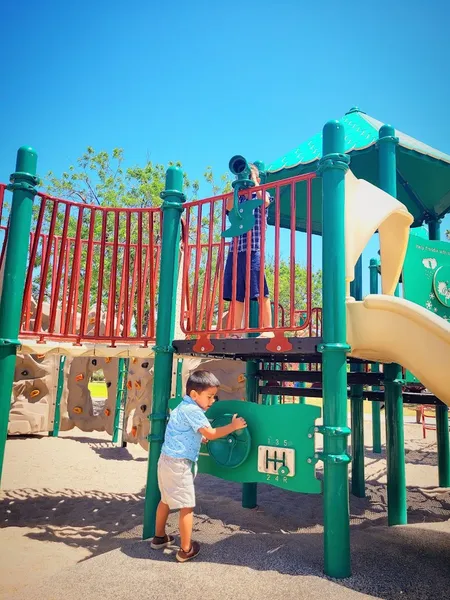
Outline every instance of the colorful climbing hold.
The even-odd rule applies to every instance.
[[[135,386],[137,389],[141,389],[141,382],[142,381],[138,380],[136,381],[135,382]]]
[[[137,361],[137,358],[133,358],[132,361],[134,365]]]
[[[89,319],[89,324],[91,325],[95,324],[95,320],[96,320],[95,316],[91,317]]]
[[[83,412],[83,411],[82,407],[78,406],[76,406],[73,408],[73,412],[76,414],[82,414]]]
[[[130,391],[132,388],[132,383],[129,379],[127,383],[127,387]]]
[[[106,416],[110,416],[111,412],[112,411],[108,408],[106,408],[104,412]]]
[[[137,426],[133,426],[131,430],[131,433],[134,438],[137,434]]]
[[[38,354],[37,357],[38,359],[42,359],[45,358],[45,354]]]
[[[30,393],[30,397],[33,398],[34,398],[40,395],[40,390],[36,389],[35,389]]]
[[[238,383],[243,383],[245,380],[245,376],[244,374],[240,374],[238,377]]]
[[[84,374],[82,373],[80,373],[76,375],[75,380],[78,382],[84,380]]]
[[[106,357],[105,360],[106,363],[110,363],[111,362],[111,358],[110,357]]]

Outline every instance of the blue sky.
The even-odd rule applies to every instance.
[[[270,162],[319,130],[329,118],[338,118],[356,104],[369,114],[445,152],[450,153],[450,120],[449,116],[450,78],[449,5],[443,0],[436,0],[427,7],[423,1],[334,2],[306,3],[293,0],[275,2],[182,2],[175,0],[169,3],[134,1],[115,3],[103,1],[67,3],[44,0],[38,3],[25,0],[18,5],[11,2],[3,7],[0,72],[4,87],[1,103],[0,179],[5,180],[13,169],[17,147],[24,144],[35,146],[39,154],[39,173],[64,171],[90,144],[97,150],[123,146],[128,164],[143,163],[148,157],[157,162],[180,160],[191,178],[200,177],[208,164],[219,174],[226,171],[230,155],[238,153]]]

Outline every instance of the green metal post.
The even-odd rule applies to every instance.
[[[407,523],[406,487],[404,441],[403,405],[402,396],[402,370],[399,364],[386,364],[384,370],[386,425],[387,484],[388,508],[388,525],[399,525]],[[378,144],[379,158],[379,176],[380,188],[392,196],[397,198],[396,147],[398,143],[394,128],[388,125],[380,127]]]
[[[119,358],[118,365],[118,379],[115,410],[114,416],[113,435],[112,442],[117,443],[119,439],[120,424],[122,424],[122,435],[123,433],[123,417],[125,410],[127,394],[126,377],[128,370],[128,364],[127,359]]]
[[[246,366],[246,398],[247,402],[258,403],[258,394],[259,382],[257,374],[258,368],[258,361],[247,361]],[[244,483],[242,487],[242,506],[249,509],[256,508],[257,504],[257,483]],[[250,307],[249,323],[250,327],[258,327],[259,319],[259,303],[251,300]],[[257,337],[258,334],[249,333],[249,337]]]
[[[307,370],[306,363],[302,362],[300,363],[299,364],[299,371],[304,372]],[[300,404],[305,404],[306,402],[306,397],[299,397],[299,400],[298,400]],[[302,381],[298,383],[298,388],[304,388],[306,387],[306,383]],[[300,325],[303,325],[306,317],[301,316],[303,317],[300,317]]]
[[[160,494],[157,481],[157,466],[165,432],[171,388],[174,350],[171,337],[174,325],[175,315],[173,299],[177,282],[177,277],[167,277],[167,273],[173,272],[174,266],[178,267],[177,254],[179,252],[180,222],[185,197],[182,191],[183,185],[183,177],[182,170],[178,167],[169,167],[166,173],[165,191],[160,194],[163,199],[162,211],[164,210],[158,304],[158,310],[154,367],[154,379],[152,412],[150,416],[151,426],[149,438],[149,449],[148,470],[144,510],[144,518],[143,539],[154,536],[156,511],[160,498]]]
[[[347,425],[347,354],[350,349],[346,341],[346,292],[345,269],[345,227],[344,222],[345,200],[345,174],[348,169],[349,157],[344,154],[344,126],[338,121],[329,121],[323,129],[323,156],[319,166],[323,182],[322,222],[323,226],[322,242],[323,282],[323,343],[319,348],[323,354],[323,419],[324,449],[323,453],[324,469],[324,569],[327,576],[342,578],[351,576],[348,471],[347,439],[350,431]]]
[[[182,399],[183,394],[182,385],[182,376],[183,360],[178,358],[177,363],[176,382],[176,386],[175,395],[177,399]]]
[[[299,371],[303,372],[307,370],[306,363],[302,362],[300,363],[299,364]],[[301,404],[305,404],[306,402],[306,397],[299,397],[299,403]],[[304,388],[306,387],[306,383],[302,381],[298,383],[298,387],[300,388]]]
[[[66,356],[62,355],[60,359],[58,375],[57,390],[55,405],[53,428],[49,433],[49,437],[58,437],[60,428],[60,406],[64,384],[64,371],[66,359]]]
[[[364,498],[365,496],[364,439],[364,409],[363,386],[359,384],[357,385],[352,385],[350,389],[351,409],[352,449],[352,494],[357,497]],[[362,256],[360,256],[355,267],[355,278],[351,285],[351,296],[358,301],[362,301]],[[360,373],[363,369],[363,365],[359,363],[352,363],[352,370]]]
[[[126,431],[128,421],[126,413],[126,405],[127,401],[128,389],[124,378],[123,383],[123,392],[122,403],[123,409],[121,412],[121,447],[123,448],[127,447],[127,443],[124,439],[124,434]],[[123,368],[124,372],[124,376],[128,374],[129,367],[129,363],[130,359],[124,359],[124,364]]]
[[[22,147],[18,150],[16,164],[16,172],[11,175],[11,185],[7,188],[13,191],[6,252],[3,285],[0,304],[0,378],[1,386],[0,409],[0,482],[3,467],[15,366],[22,307],[32,215],[33,200],[37,192],[35,186],[39,183],[36,176],[37,160],[37,154],[32,148]]]
[[[263,394],[261,398],[262,404],[267,405],[273,405],[275,402],[275,396],[271,394]],[[263,368],[264,370],[268,370],[271,366],[271,364],[269,363],[263,363]]]
[[[438,474],[440,487],[450,487],[450,447],[449,424],[449,410],[447,405],[440,404],[436,406],[436,425],[437,435],[438,457]],[[434,220],[429,223],[429,240],[440,240],[440,220]]]
[[[262,404],[267,405],[271,405],[278,404],[278,398],[276,395],[270,394],[264,394],[266,395],[262,395]],[[275,371],[278,365],[274,364],[267,363],[262,365],[264,369],[269,369],[272,365]],[[272,304],[271,309],[272,317],[272,321],[274,324],[274,307]],[[252,318],[251,314],[249,318]],[[263,182],[263,179],[260,180]],[[253,334],[252,337],[254,337]]]
[[[374,401],[371,403],[372,411],[372,428],[373,450],[374,453],[381,453],[381,401]],[[378,272],[379,260],[373,257],[370,261],[370,294],[378,294]],[[378,363],[373,363],[371,367],[372,372],[379,372],[380,368]],[[373,386],[373,390],[380,390],[379,386]]]

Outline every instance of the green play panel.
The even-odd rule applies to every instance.
[[[430,241],[414,235],[410,235],[408,247],[403,270],[403,286],[405,299],[412,301],[427,309],[434,314],[450,322],[450,244],[442,241]],[[406,372],[406,380],[411,383],[419,383],[412,373]]]
[[[218,401],[206,413],[213,427],[220,427],[229,423],[233,415],[237,414],[246,420],[248,427],[219,440],[211,441],[202,445],[198,465],[200,473],[206,473],[227,480],[242,483],[265,483],[292,491],[306,493],[321,493],[322,489],[321,482],[315,477],[315,422],[321,415],[320,407],[306,404],[278,405],[263,405],[239,401]],[[179,403],[173,398],[168,406],[172,409]]]

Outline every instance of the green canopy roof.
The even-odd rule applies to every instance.
[[[397,130],[396,135],[399,139],[397,155],[397,198],[405,205],[414,217],[414,227],[421,225],[425,221],[442,217],[450,211],[450,156],[443,153]],[[351,155],[350,168],[356,176],[378,186],[378,161],[377,150],[378,132],[383,123],[356,108],[352,108],[341,120],[345,128],[345,152]],[[320,132],[267,167],[267,181],[276,181],[315,170],[322,151],[322,133]],[[321,190],[319,181],[313,185],[313,232],[321,233]],[[296,217],[298,229],[304,230],[304,202],[299,198]],[[282,225],[288,226],[290,206],[288,201],[282,199]]]

